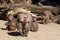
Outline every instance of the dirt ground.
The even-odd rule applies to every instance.
[[[13,31],[15,32],[12,32],[5,30],[6,26],[6,24],[5,26],[6,21],[0,20],[0,40],[60,40],[60,24],[53,23],[49,23],[45,25],[43,24],[38,24],[39,26],[39,30],[36,32],[30,32],[28,33],[28,37],[23,37],[18,34],[20,33]]]

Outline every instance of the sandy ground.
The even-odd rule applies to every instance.
[[[0,40],[60,40],[60,24],[50,23],[45,25],[41,24],[37,24],[39,25],[39,30],[36,32],[30,32],[28,33],[28,37],[24,37],[17,35],[20,33],[16,32],[18,33],[14,32],[10,32],[6,30],[3,29],[6,28],[6,24],[5,26],[6,21],[0,20]]]

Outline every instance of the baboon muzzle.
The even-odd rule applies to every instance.
[[[29,22],[27,20],[29,19],[27,18],[29,17],[25,16],[23,22],[25,23]]]

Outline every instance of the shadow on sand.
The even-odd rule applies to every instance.
[[[21,36],[21,34],[20,33],[16,31],[17,32],[9,32],[6,34],[13,36]]]
[[[2,30],[8,30],[5,28],[0,28]]]

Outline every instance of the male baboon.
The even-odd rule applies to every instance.
[[[27,36],[28,33],[30,29],[30,23],[32,22],[32,18],[31,15],[28,14],[23,12],[21,12],[18,14],[17,21],[17,28],[21,34],[23,36]]]
[[[36,20],[33,21],[32,15],[28,13],[22,12],[21,11],[18,15],[17,20],[17,28],[21,34],[23,36],[27,36],[27,35],[30,30],[34,32],[38,31],[38,26],[37,22],[34,21]]]

